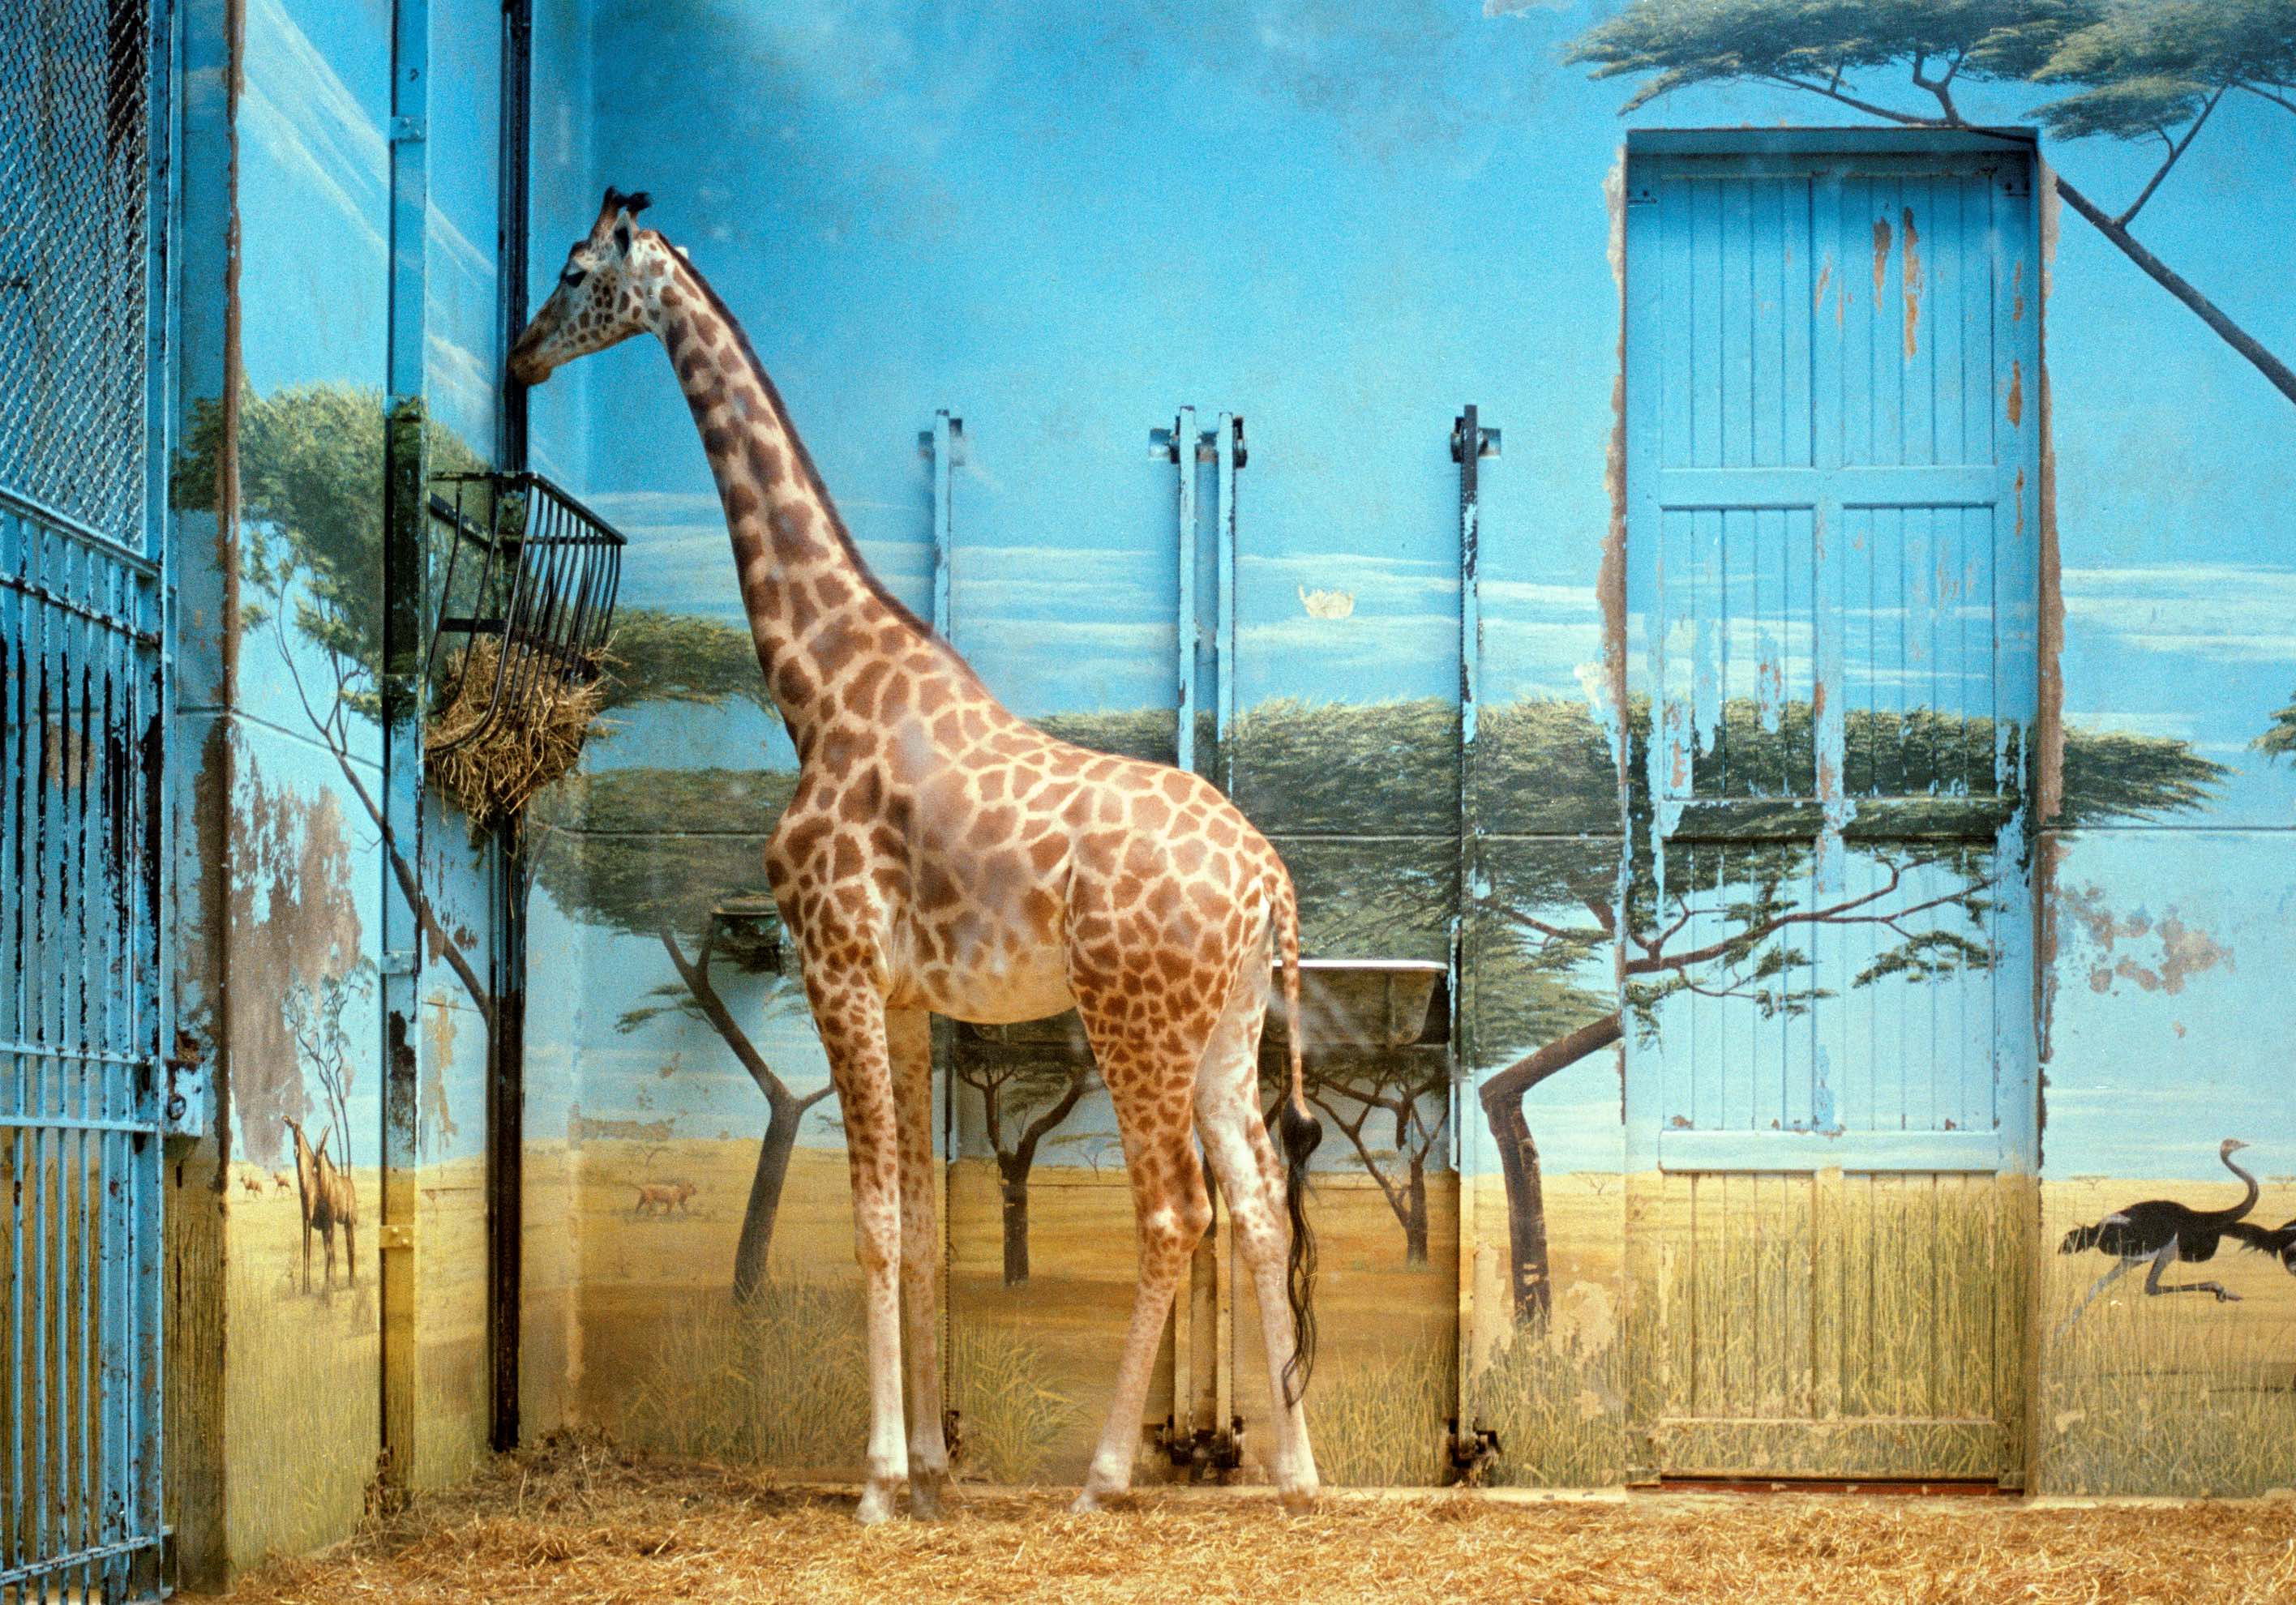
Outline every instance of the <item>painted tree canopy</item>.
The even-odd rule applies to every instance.
[[[2032,111],[2054,136],[2158,142],[2161,156],[2148,179],[2120,211],[2113,213],[2056,175],[2058,194],[2139,267],[2194,311],[2292,401],[2296,401],[2296,373],[2132,235],[2129,226],[2229,94],[2251,96],[2296,115],[2296,0],[1878,0],[1813,4],[1807,0],[1635,0],[1621,13],[1579,36],[1567,59],[1593,66],[1595,77],[1647,76],[1622,109],[1628,112],[1673,91],[1702,83],[1742,81],[1800,90],[1895,123],[1917,127],[1968,127],[1954,86],[1976,78],[2029,86],[2046,96]],[[1865,75],[1904,66],[1913,109],[1875,96]]]

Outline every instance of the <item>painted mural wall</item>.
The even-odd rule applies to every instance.
[[[206,1273],[174,1278],[170,1462],[187,1577],[207,1576],[340,1537],[373,1503],[381,1477],[386,1084],[382,901],[413,886],[426,935],[405,1042],[408,1164],[390,1174],[413,1243],[393,1272],[410,1290],[408,1461],[391,1470],[404,1486],[437,1486],[465,1474],[486,1448],[484,1101],[488,1031],[489,847],[431,797],[419,831],[385,839],[380,706],[385,384],[390,312],[390,12],[368,7],[262,0],[246,6],[184,6],[172,542],[177,602],[178,921],[183,1021],[213,1069],[211,1137],[184,1151],[169,1204],[178,1263]],[[479,466],[495,451],[497,9],[453,1],[434,7],[424,389],[434,465]]]
[[[1964,999],[2029,996],[2044,1126],[1998,1191],[1871,1175],[1716,1195],[1709,1318],[1743,1324],[1713,1355],[1721,1413],[1774,1414],[1832,1348],[1849,1414],[1899,1413],[1906,1377],[1943,1418],[2006,1421],[2050,1492],[2249,1492],[2296,1479],[2296,1282],[2267,1239],[2169,1267],[2225,1290],[2146,1296],[2144,1267],[2079,1299],[2117,1262],[2063,1239],[2149,1198],[2263,1231],[2296,1215],[2296,1143],[2273,1046],[2289,994],[2293,400],[2117,244],[2116,214],[2254,341],[2296,349],[2296,321],[2253,264],[2287,234],[2293,201],[2259,185],[2296,135],[2269,96],[2203,81],[2239,42],[2196,43],[2185,9],[2106,7],[2079,56],[2021,58],[1985,12],[1899,5],[1919,57],[1794,7],[1472,4],[946,16],[905,5],[607,4],[539,20],[554,200],[534,256],[538,285],[606,184],[651,189],[657,225],[744,320],[864,551],[886,583],[931,616],[933,465],[917,441],[947,408],[961,417],[946,622],[986,682],[1013,708],[1089,746],[1171,759],[1180,654],[1236,709],[1224,743],[1198,742],[1301,885],[1308,951],[1326,958],[1460,961],[1411,1043],[1324,1055],[1315,1216],[1323,1237],[1324,1359],[1310,1396],[1328,1478],[1432,1483],[1461,1391],[1501,1436],[1498,1480],[1613,1484],[1667,1468],[1643,1426],[1671,1184],[1650,1166],[1627,1085],[1629,1066],[1718,1032],[1726,1053],[1808,1054],[1842,1021],[1841,1070],[1872,1081],[1967,1028]],[[1965,846],[1822,832],[1664,864],[1648,781],[1678,734],[1647,656],[1615,505],[1625,245],[1622,132],[1662,127],[2042,123],[2046,158],[2108,226],[2049,192],[2005,295],[2046,298],[2046,363],[1985,394],[2035,434],[2021,483],[2035,708],[2013,735],[1934,673],[1891,679],[1841,737],[1863,754],[1865,795],[1964,799],[2012,746],[2018,825]],[[816,1470],[849,1468],[863,1437],[863,1359],[836,1101],[800,994],[775,964],[761,848],[794,780],[793,756],[754,675],[721,517],[672,376],[649,343],[561,374],[536,450],[631,536],[612,733],[548,809],[532,938],[529,1395],[666,1449]],[[1133,1270],[1120,1158],[1104,1093],[1060,1025],[943,1042],[953,1398],[971,1471],[1007,1481],[1078,1475],[1104,1404]],[[1694,719],[1746,797],[1814,795],[1812,642],[1747,638],[1736,679],[1718,668]],[[1914,361],[1953,284],[1893,201],[1853,258],[1802,263]],[[1885,1346],[1917,1314],[2035,1278],[2039,1381]],[[1464,402],[1505,433],[1480,477],[1483,632],[1463,848],[1458,477],[1447,444]],[[1863,1200],[1852,1253],[1873,1299],[1830,1325],[1761,1241]],[[1215,471],[1144,449],[1182,405],[1243,415],[1233,577],[1215,572]],[[1198,476],[1200,594],[1232,585],[1236,650],[1222,663],[1177,626],[1177,472]],[[1944,556],[1865,599],[1868,645],[1961,618]],[[1229,1362],[1250,1446],[1268,1439],[1248,1336]],[[1834,1125],[1832,1105],[1783,1097],[1779,1129]],[[1929,1110],[1906,1128],[1950,1131],[1963,1116]]]

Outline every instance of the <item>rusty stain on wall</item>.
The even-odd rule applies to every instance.
[[[1923,269],[1915,217],[1910,208],[1905,208],[1902,214],[1903,292],[1904,301],[1904,352],[1909,360],[1917,355],[1917,331]]]
[[[2090,884],[2065,888],[2058,903],[2061,917],[2071,921],[2085,943],[2079,960],[2091,991],[2109,995],[2117,981],[2126,981],[2146,992],[2182,993],[2186,979],[2218,967],[2234,968],[2233,951],[2206,931],[2187,923],[2173,905],[2157,921],[2141,910],[2123,918],[2110,909],[2103,887]],[[2158,956],[2133,954],[2127,949],[2149,938],[2158,943]]]
[[[1886,218],[1877,218],[1873,226],[1873,261],[1872,269],[1874,298],[1877,314],[1881,311],[1886,280],[1888,257],[1892,237],[1890,226]]]
[[[226,210],[224,261],[220,442],[216,463],[216,569],[223,587],[222,617],[217,622],[219,679],[212,700],[225,708],[237,706],[241,605],[239,413],[242,379],[241,296],[242,232],[239,196],[240,147],[237,119],[243,86],[244,0],[225,0],[226,93]]]
[[[2021,425],[2023,408],[2021,360],[2013,358],[2011,379],[2005,403],[2007,420],[2013,428]]]

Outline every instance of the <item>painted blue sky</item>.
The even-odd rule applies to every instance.
[[[1246,414],[1253,459],[1239,477],[1242,700],[1449,694],[1456,602],[1451,414],[1472,399],[1506,443],[1484,476],[1488,656],[1494,693],[1583,696],[1600,643],[1594,586],[1609,505],[1602,478],[1619,333],[1603,186],[1626,127],[1836,122],[1823,102],[1782,91],[1700,90],[1618,119],[1628,89],[1561,64],[1562,45],[1615,6],[1250,5],[1221,14],[1065,5],[946,14],[892,1],[841,6],[607,5],[592,44],[625,70],[599,93],[599,181],[652,190],[652,221],[690,250],[750,330],[873,563],[914,602],[927,596],[929,483],[914,440],[939,406],[964,417],[971,460],[956,475],[955,636],[994,687],[1026,711],[1170,703],[1173,672],[1172,473],[1144,449],[1179,404]],[[2296,411],[2076,217],[2066,218],[2048,310],[2070,720],[2183,739],[2235,771],[2210,821],[2286,827],[2296,787],[2249,747],[2296,677]],[[692,430],[657,352],[634,345],[591,364],[590,491],[633,535],[628,599],[733,616],[724,532]],[[2175,1003],[2132,986],[2061,999],[2051,1168],[2207,1174],[2214,1109],[2144,1135],[2076,1114],[2080,1088],[2144,1084],[2277,986],[2267,963],[2194,975]],[[2271,347],[2296,348],[2296,308],[2254,265],[2296,233],[2296,191],[2254,182],[2296,155],[2296,120],[2263,103],[2226,106],[2141,219],[2140,234]],[[597,750],[600,764],[785,757],[771,724],[750,710],[652,716]],[[1592,1063],[1534,1094],[1534,1121],[1559,1168],[1617,1162],[1617,1085]],[[2146,151],[2092,140],[2047,152],[2087,192],[2125,204],[2150,168]],[[2211,1075],[2226,1105],[2284,1118],[2265,1067],[2226,1040]],[[2141,831],[2086,840],[2079,853],[2109,883],[2121,858],[2174,858],[2185,840]],[[2030,102],[1979,85],[1962,96],[1972,117],[2014,123]],[[1301,592],[1346,593],[1348,618],[1310,617]],[[2233,887],[2195,918],[2251,918]],[[1882,73],[1860,87],[1906,99]]]

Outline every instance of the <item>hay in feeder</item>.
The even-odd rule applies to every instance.
[[[462,807],[475,832],[506,819],[517,819],[536,793],[574,769],[606,697],[603,652],[589,658],[589,673],[574,676],[545,655],[529,666],[513,662],[502,705],[488,717],[503,663],[500,638],[480,635],[470,648],[448,659],[446,679],[451,690],[429,719],[426,730],[426,767],[444,794]],[[512,699],[522,682],[524,694]]]

